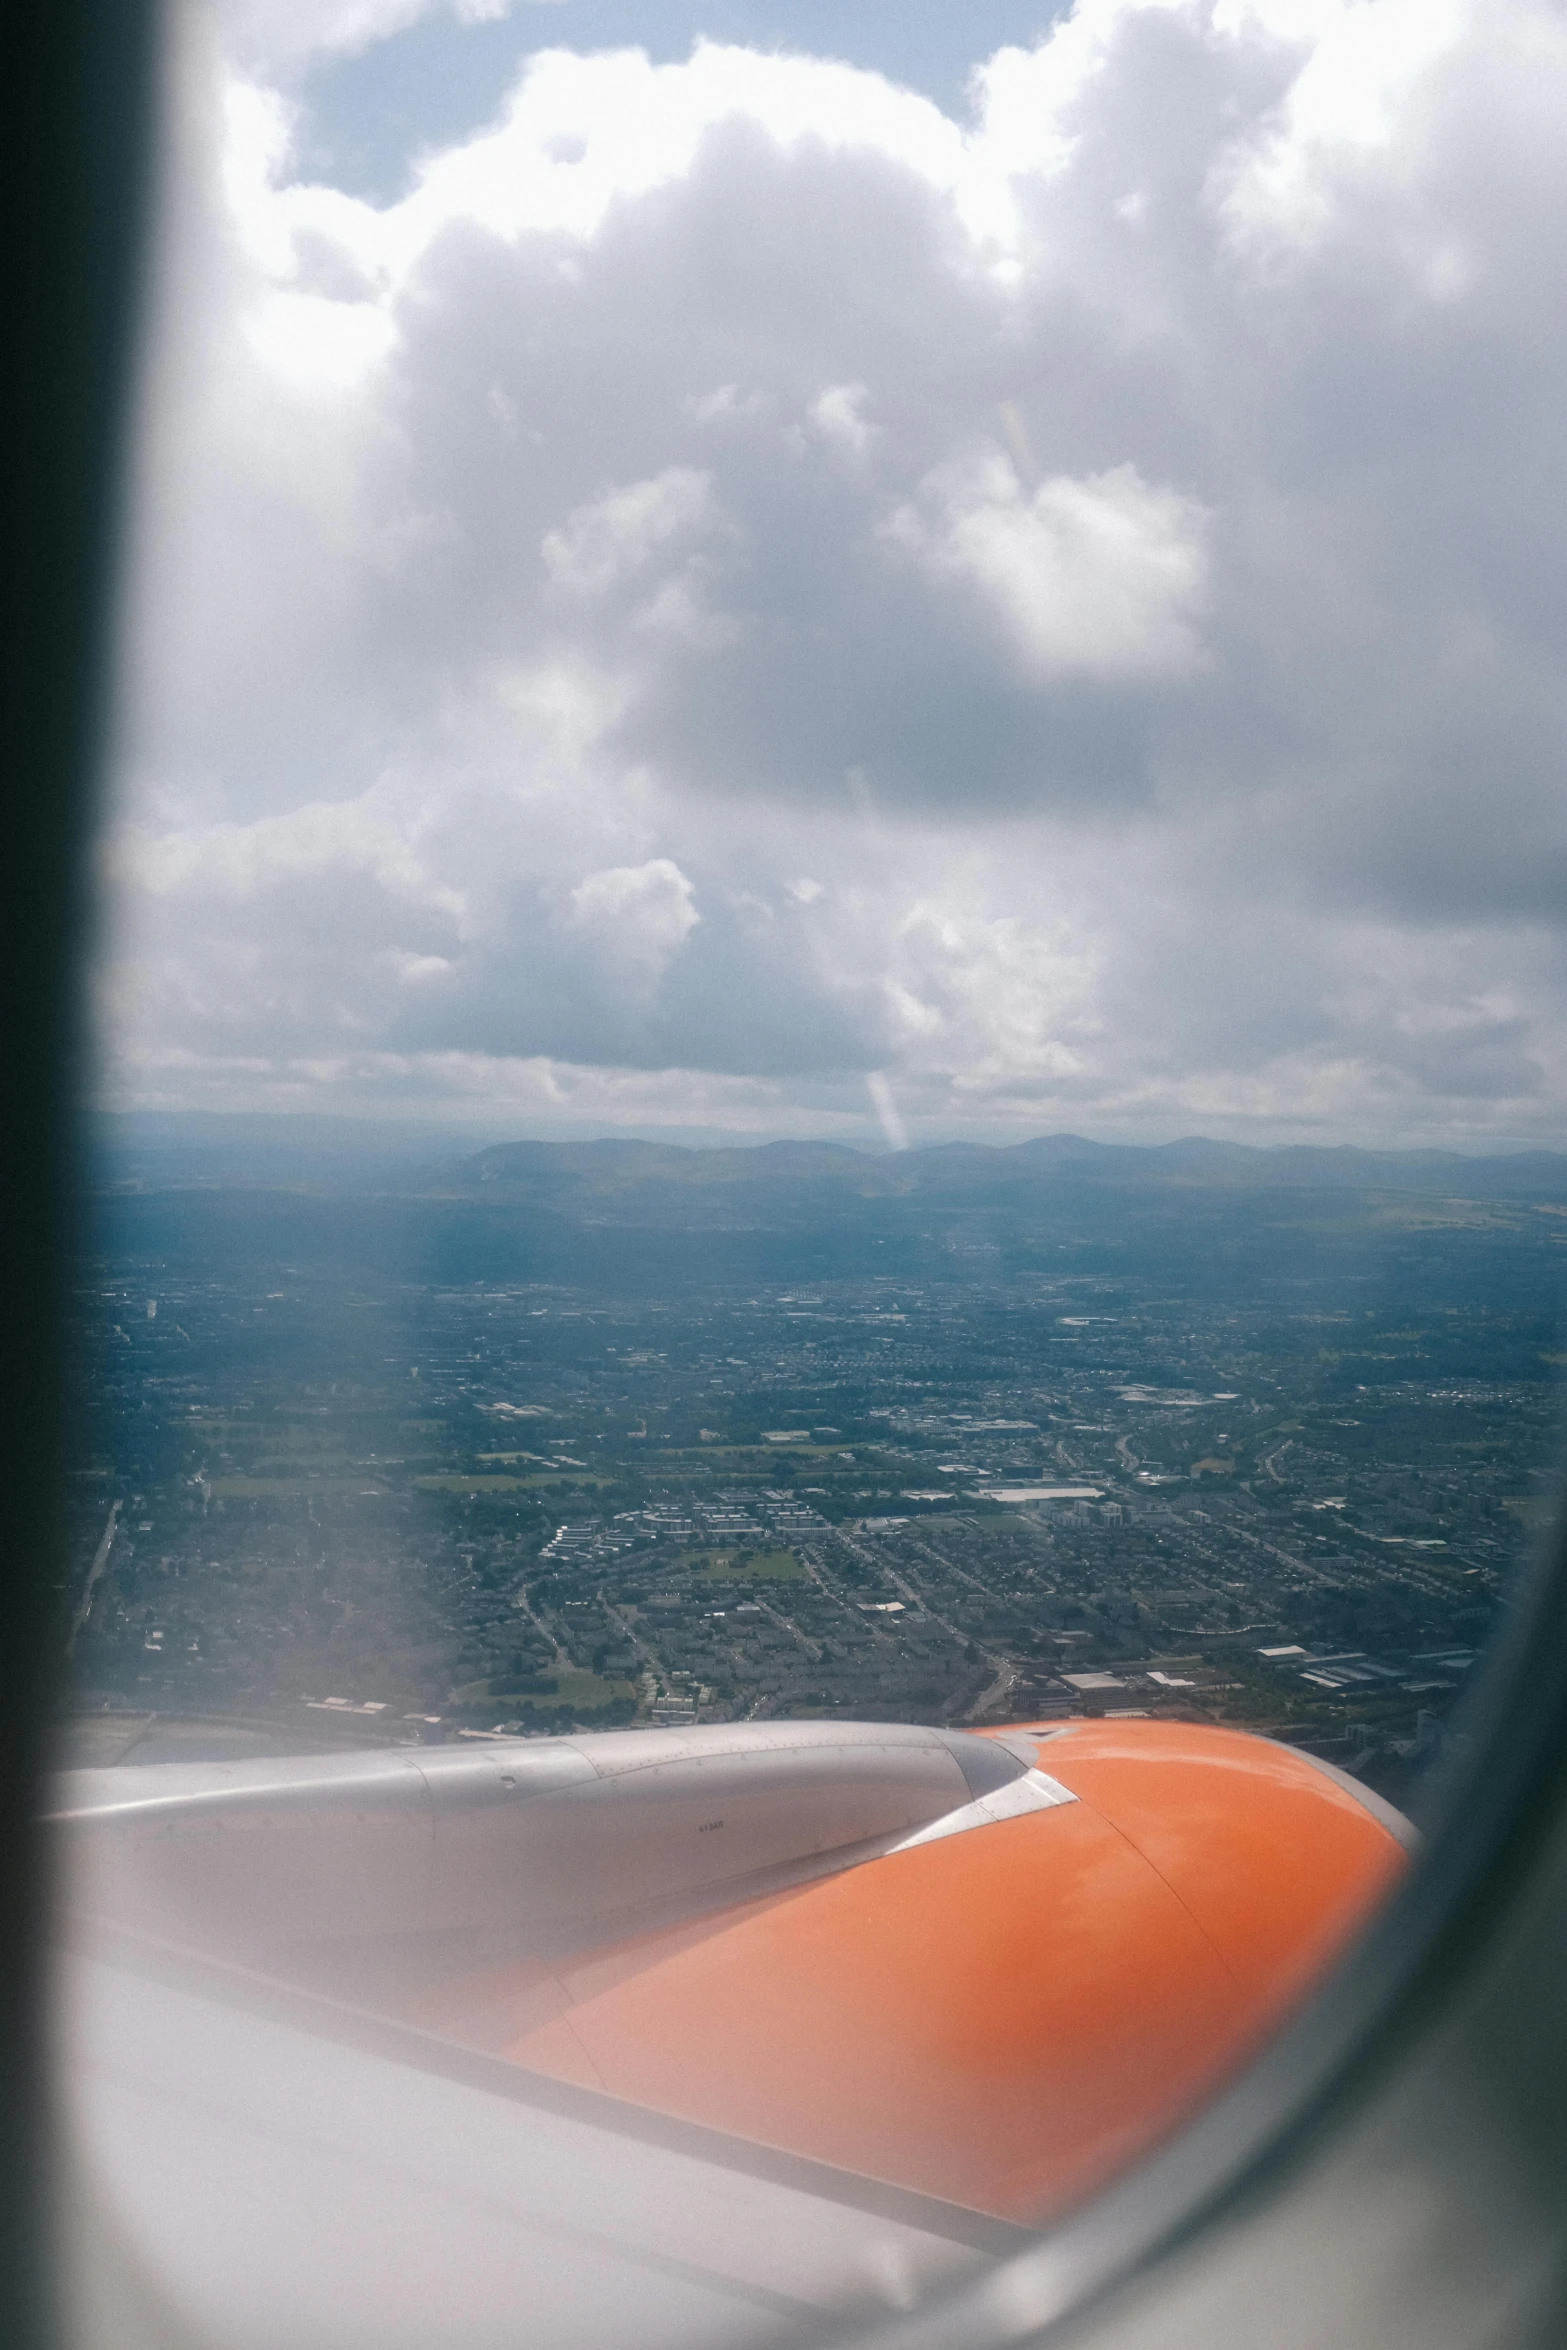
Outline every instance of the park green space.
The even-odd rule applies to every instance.
[[[299,1447],[283,1452],[260,1454],[250,1459],[245,1473],[259,1477],[299,1475],[317,1478],[323,1475],[350,1475],[353,1465],[350,1455],[340,1449],[328,1452]]]
[[[636,1699],[636,1686],[627,1680],[606,1678],[585,1669],[562,1667],[541,1674],[524,1687],[508,1687],[503,1676],[477,1680],[452,1690],[448,1702],[455,1707],[547,1705],[583,1712],[595,1711],[622,1700]]]
[[[835,1443],[830,1445],[801,1442],[776,1445],[735,1442],[731,1443],[706,1443],[695,1446],[659,1447],[658,1458],[693,1458],[711,1463],[718,1460],[743,1458],[775,1468],[783,1461],[793,1458],[834,1458],[855,1447]],[[869,1459],[874,1456],[874,1447],[860,1445],[857,1457]]]
[[[311,1475],[307,1476],[260,1476],[240,1475],[211,1477],[206,1481],[212,1499],[281,1499],[308,1495],[345,1496],[383,1495],[387,1490],[384,1484],[372,1481],[368,1473],[346,1476]]]
[[[461,1493],[517,1491],[528,1481],[516,1475],[460,1472],[440,1474],[422,1474],[413,1481],[421,1490]]]
[[[786,1548],[762,1551],[732,1550],[687,1553],[681,1562],[704,1574],[710,1581],[788,1581],[804,1579],[805,1569],[794,1552]]]
[[[615,1482],[612,1477],[590,1472],[546,1469],[533,1474],[513,1474],[489,1472],[448,1472],[418,1475],[413,1482],[422,1490],[460,1494],[517,1491],[532,1488],[562,1485],[604,1487]]]

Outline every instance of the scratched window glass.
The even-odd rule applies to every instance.
[[[1561,758],[1560,305],[1544,296],[1567,230],[1562,24],[1524,0],[1411,12],[1393,0],[829,8],[822,0],[235,0],[172,11],[125,554],[113,763],[100,834],[88,1190],[56,1811],[73,1940],[65,2042],[78,2155],[151,2292],[201,2341],[498,2342],[525,2306],[539,2343],[771,2341],[920,2306],[1065,2216],[1237,2077],[1402,1880],[1466,1732],[1465,1694],[1551,1506],[1567,1276]]]

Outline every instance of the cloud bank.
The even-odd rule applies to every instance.
[[[539,47],[483,133],[424,160],[411,193],[383,209],[298,177],[300,54],[376,39],[419,11],[348,0],[328,15],[250,0],[194,30],[176,60],[169,193],[138,476],[100,987],[106,1092],[126,1104],[369,1109],[896,1136],[1075,1129],[1487,1142],[1567,1136],[1561,378],[1567,358],[1567,24],[1541,0],[1084,0],[1041,42],[977,60],[966,121],[879,75],[824,59],[699,43],[684,63]],[[570,10],[536,8],[526,37],[565,40]]]

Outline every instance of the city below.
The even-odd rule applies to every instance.
[[[1567,1160],[1236,1151],[1199,1143],[1140,1153],[1069,1142],[872,1156],[819,1145],[695,1152],[632,1144],[502,1146],[461,1160],[360,1164],[346,1144],[296,1165],[130,1150],[122,1134],[102,1180],[80,1318],[83,1446],[71,1479],[72,1560],[61,1600],[67,1758],[102,1763],[760,1718],[890,1719],[964,1725],[1123,1714],[1234,1724],[1307,1746],[1399,1800],[1451,1743],[1454,1708],[1549,1510],[1556,1464],[1567,1238]]]

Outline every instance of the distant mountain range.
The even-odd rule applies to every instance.
[[[651,1202],[676,1192],[701,1194],[706,1207],[792,1191],[849,1198],[1012,1199],[1046,1186],[1154,1189],[1340,1191],[1414,1194],[1447,1199],[1567,1201],[1567,1154],[1538,1150],[1485,1156],[1441,1150],[1389,1151],[1310,1145],[1259,1147],[1195,1137],[1155,1146],[1100,1143],[1067,1133],[1000,1146],[952,1142],[892,1153],[815,1140],[705,1147],[622,1139],[502,1142],[469,1153],[427,1127],[314,1117],[133,1115],[93,1119],[89,1134],[92,1187],[146,1190],[210,1187],[316,1189],[538,1204]]]
[[[635,1140],[500,1143],[443,1156],[429,1132],[281,1120],[167,1121],[149,1132],[130,1121],[95,1132],[91,1229],[96,1251],[196,1278],[279,1286],[285,1277],[420,1285],[549,1283],[630,1295],[681,1286],[786,1285],[844,1277],[1008,1285],[1024,1277],[1122,1280],[1195,1294],[1257,1296],[1323,1277],[1364,1282],[1467,1284],[1475,1296],[1567,1303],[1567,1155],[1539,1152],[1494,1156],[1303,1147],[1261,1149],[1197,1138],[1149,1148],[1054,1135],[1002,1148],[959,1143],[881,1154],[817,1140],[703,1148]]]
[[[455,1163],[423,1169],[420,1186],[458,1196],[537,1200],[570,1192],[613,1200],[670,1189],[741,1196],[788,1187],[823,1187],[862,1197],[952,1199],[959,1194],[1014,1195],[1046,1185],[1389,1192],[1472,1199],[1567,1198],[1567,1155],[1540,1151],[1488,1157],[1438,1151],[1388,1152],[1317,1146],[1256,1147],[1195,1137],[1157,1146],[1103,1144],[1070,1134],[1039,1137],[1012,1146],[945,1144],[892,1153],[869,1153],[826,1141],[778,1142],[743,1147],[690,1149],[639,1141],[495,1144]]]

